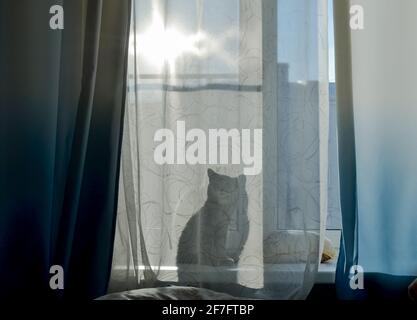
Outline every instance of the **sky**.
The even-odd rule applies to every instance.
[[[319,18],[316,14],[315,7],[309,6],[311,0],[282,0],[278,2],[278,10],[279,14],[278,23],[278,63],[287,63],[289,66],[289,82],[308,81],[313,81],[318,79],[318,64],[313,62],[319,61],[319,43],[317,40],[317,35],[319,23]],[[330,83],[335,81],[334,37],[333,18],[333,0],[328,0],[328,34],[329,66],[328,70]],[[311,14],[306,13],[306,10],[310,10]]]
[[[278,4],[280,15],[278,21],[278,35],[279,39],[278,50],[278,63],[289,63],[289,78],[291,82],[300,81],[317,80],[318,76],[317,64],[310,61],[318,61],[318,42],[314,45],[317,29],[313,28],[318,18],[310,15],[310,23],[305,23],[305,10],[311,0],[280,0]],[[210,5],[206,4],[202,8],[204,15],[204,29],[211,34],[212,39],[221,39],[228,34],[226,26],[235,31],[239,26],[239,0],[210,0]],[[166,9],[168,23],[180,30],[185,30],[186,34],[192,33],[196,27],[199,15],[197,5],[198,1],[192,2],[188,0],[176,0]],[[175,52],[170,46],[181,47],[181,43],[176,40],[171,40],[172,36],[163,31],[158,33],[154,31],[148,39],[151,44],[159,44],[155,46],[148,45],[151,57],[163,61],[167,52]],[[151,26],[153,17],[152,12],[152,6],[160,1],[150,0],[136,1],[137,27],[140,33]],[[328,14],[329,81],[334,83],[335,79],[333,16],[333,0],[328,0]],[[210,64],[211,71],[220,70],[219,73],[234,72],[226,68],[228,64],[213,58],[221,55],[211,54],[213,60]],[[217,44],[219,48],[223,48],[232,54],[236,51],[237,42],[231,41],[227,46],[222,42]],[[175,55],[171,53],[173,60]],[[305,59],[307,54],[309,58]]]

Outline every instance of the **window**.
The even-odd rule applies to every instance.
[[[329,38],[328,40],[329,46],[329,95],[329,155],[328,202],[327,230],[341,230],[341,224],[340,198],[339,189],[338,162],[337,135],[337,127],[336,104],[335,64],[334,36],[333,15],[333,1],[329,0],[328,10],[329,14],[328,22]]]

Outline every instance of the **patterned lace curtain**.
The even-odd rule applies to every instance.
[[[328,113],[327,32],[327,1],[321,0],[168,0],[164,1],[134,0],[129,61],[129,80],[120,183],[119,206],[110,292],[172,284],[203,287],[237,296],[284,299],[305,299],[313,284],[318,267],[327,207]],[[170,129],[174,135],[174,164],[159,164],[155,155],[161,143],[154,140],[160,129]],[[229,161],[209,161],[213,148],[209,144],[209,132],[214,129],[226,129],[231,136],[227,143],[220,143],[219,153],[226,152]],[[182,157],[181,148],[190,149],[196,140],[183,139],[193,129],[199,129],[199,141],[206,141],[206,158],[199,153],[195,164]],[[261,132],[262,144],[257,140],[255,132]],[[198,259],[194,259],[195,248],[200,249]],[[162,156],[171,159],[171,153],[167,150]],[[247,168],[260,167],[249,174]],[[245,134],[249,141],[242,141]]]

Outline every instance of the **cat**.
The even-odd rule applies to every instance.
[[[195,268],[196,265],[202,266],[221,267],[232,267],[237,264],[239,257],[247,238],[249,222],[247,216],[247,206],[248,202],[245,188],[246,178],[244,175],[235,178],[218,174],[209,168],[208,172],[209,182],[207,194],[207,199],[203,207],[190,218],[183,231],[179,240],[177,254],[178,275],[180,283],[190,283],[190,271],[183,270],[185,265],[192,266],[195,271],[195,277],[199,278],[200,274]],[[235,245],[237,252],[232,252],[229,256],[227,244],[229,230],[234,214],[242,227],[239,244]],[[201,284],[201,279],[193,279]]]

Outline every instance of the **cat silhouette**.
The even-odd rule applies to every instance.
[[[206,201],[202,208],[190,218],[182,232],[178,243],[177,260],[179,283],[184,285],[201,286],[209,289],[222,291],[224,287],[237,282],[237,264],[247,239],[249,228],[249,223],[247,215],[248,199],[245,187],[246,179],[244,175],[234,177],[218,174],[209,168],[208,173],[209,181]],[[237,225],[239,230],[232,230],[233,225]],[[229,237],[231,232],[236,233],[234,238]]]

